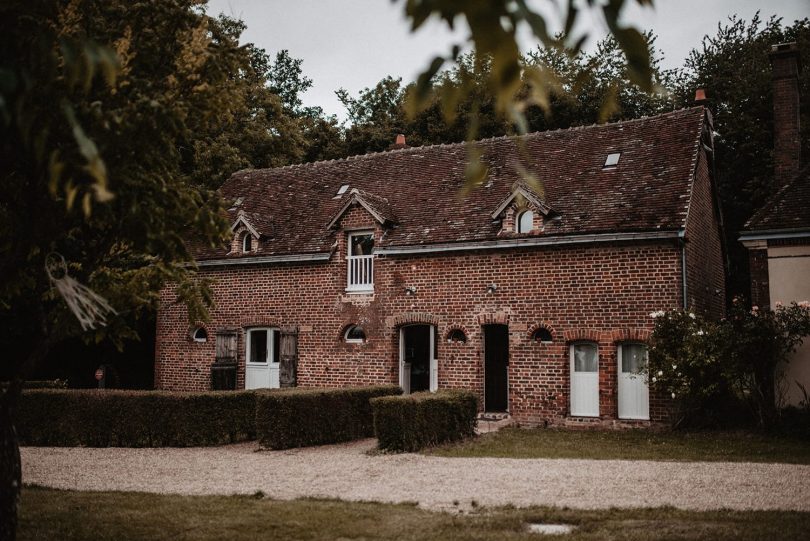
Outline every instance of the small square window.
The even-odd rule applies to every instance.
[[[614,167],[618,164],[621,154],[622,153],[612,153],[607,156],[604,166],[606,168],[610,167]]]
[[[342,195],[348,190],[349,186],[348,184],[345,184],[341,185],[337,193],[337,195]]]

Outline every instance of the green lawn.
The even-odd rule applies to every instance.
[[[698,461],[741,461],[810,464],[810,441],[745,432],[652,432],[645,430],[610,431],[506,428],[494,433],[490,433],[459,443],[426,450],[428,454],[450,457],[566,458]]]
[[[32,487],[23,490],[19,539],[98,540],[214,540],[293,539],[316,540],[351,539],[374,540],[390,539],[407,540],[507,540],[544,538],[526,531],[526,522],[567,523],[579,526],[575,534],[550,539],[571,540],[778,540],[804,539],[810,527],[810,513],[784,512],[688,512],[668,508],[629,510],[587,511],[547,508],[516,509],[512,508],[482,509],[463,515],[424,511],[415,506],[318,500],[276,501],[258,497],[236,496],[165,496],[135,493],[105,493],[62,491]]]

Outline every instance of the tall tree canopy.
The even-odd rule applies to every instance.
[[[736,239],[745,222],[772,192],[773,167],[772,154],[774,143],[772,86],[769,53],[773,44],[796,41],[806,63],[810,56],[810,20],[805,18],[786,25],[777,16],[763,21],[758,14],[749,21],[734,17],[719,25],[715,36],[706,36],[700,46],[692,50],[674,88],[679,104],[686,105],[692,99],[696,88],[705,88],[709,100],[708,105],[714,115],[716,135],[716,176],[722,204],[731,262],[729,290],[731,294],[745,292],[748,284],[747,259],[745,251]],[[801,123],[803,129],[801,135],[802,153],[806,158],[810,149],[810,70],[805,69],[800,73]]]

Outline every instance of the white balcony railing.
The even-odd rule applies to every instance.
[[[373,291],[374,284],[373,279],[373,255],[363,255],[361,256],[351,256],[348,258],[347,281],[347,291]]]

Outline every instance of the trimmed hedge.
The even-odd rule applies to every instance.
[[[435,393],[417,393],[405,396],[376,398],[371,401],[374,414],[374,427],[378,442],[378,447],[383,450],[413,452],[428,446],[461,439],[474,435],[478,406],[477,396],[473,392],[461,390],[448,390]]]
[[[258,393],[256,400],[256,426],[258,439],[262,446],[273,449],[283,449],[348,441],[373,436],[373,415],[370,400],[378,397],[402,394],[402,390],[396,386],[323,389],[289,389]]]
[[[215,445],[255,439],[255,391],[233,391],[186,393],[158,391],[78,390],[38,389],[23,390],[15,416],[15,423],[21,444],[42,446],[139,447],[177,447]]]
[[[68,389],[67,380],[53,379],[55,380],[31,380],[23,382],[23,389]]]

